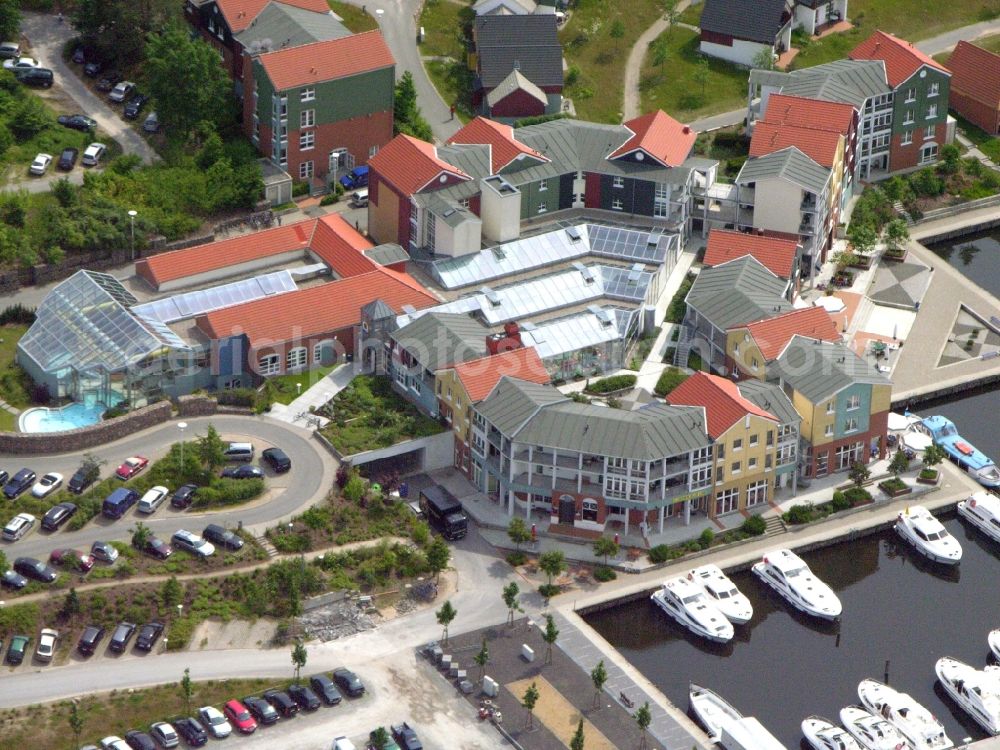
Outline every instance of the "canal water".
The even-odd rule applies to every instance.
[[[995,229],[964,236],[927,246],[936,254],[987,291],[1000,298],[1000,229]]]

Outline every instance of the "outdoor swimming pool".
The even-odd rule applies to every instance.
[[[73,403],[57,409],[51,409],[47,407],[36,407],[25,410],[19,417],[19,431],[32,433],[45,432],[56,432],[76,429],[97,423],[101,420],[103,414],[107,407],[103,403],[93,402],[88,404],[84,403]]]

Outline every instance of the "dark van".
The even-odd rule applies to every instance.
[[[467,533],[468,521],[460,503],[447,489],[439,485],[434,485],[421,490],[419,498],[420,505],[430,524],[434,528],[448,540],[456,540],[465,537]]]
[[[339,181],[346,191],[351,191],[367,187],[369,178],[369,166],[360,166],[355,168],[345,175],[341,177]]]
[[[121,487],[115,490],[103,501],[102,514],[109,518],[116,519],[120,518],[134,505],[139,501],[139,494],[133,489]]]
[[[49,88],[53,85],[54,79],[54,75],[52,70],[45,68],[29,68],[17,72],[16,77],[18,81],[26,85],[45,88]]]

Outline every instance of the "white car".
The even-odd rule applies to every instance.
[[[159,744],[164,748],[174,748],[179,746],[179,737],[176,731],[170,723],[160,721],[155,723],[150,726],[150,733]]]
[[[53,156],[45,153],[39,153],[35,158],[29,168],[30,175],[44,175],[53,160]]]
[[[334,739],[332,750],[356,750],[356,748],[352,741],[345,736],[339,736]]]
[[[3,62],[3,68],[7,70],[20,70],[40,67],[40,63],[31,57],[23,56],[15,59],[8,59]]]
[[[96,166],[103,157],[107,147],[101,143],[92,143],[84,150],[81,162],[82,166]]]
[[[171,540],[174,547],[204,558],[211,556],[215,551],[214,545],[203,538],[189,531],[181,529],[174,533]]]
[[[9,541],[16,541],[22,538],[26,535],[34,528],[36,520],[35,517],[27,513],[20,513],[13,517],[4,529],[2,535],[4,540]]]
[[[212,706],[206,706],[199,709],[199,718],[202,724],[211,735],[217,739],[222,739],[228,737],[232,731],[232,727],[225,717],[219,710]]]
[[[143,495],[138,504],[137,508],[137,512],[146,514],[150,514],[156,511],[166,498],[169,493],[169,489],[164,486],[154,486]]]
[[[45,628],[40,631],[40,635],[36,651],[36,657],[40,660],[47,661],[51,661],[54,654],[59,635],[57,631],[49,628]]]
[[[44,498],[62,486],[63,482],[63,475],[58,473],[47,473],[32,487],[32,495],[37,498]]]
[[[117,736],[109,736],[104,738],[100,742],[101,750],[130,750],[129,745],[121,738]]]
[[[112,90],[108,96],[111,101],[118,102],[123,102],[135,90],[135,83],[128,81],[121,81]]]

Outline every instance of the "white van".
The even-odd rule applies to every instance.
[[[369,203],[369,196],[367,187],[353,192],[351,198],[351,204],[356,207],[366,207]]]
[[[255,450],[253,444],[248,442],[231,442],[225,451],[224,456],[226,461],[253,461],[255,454]]]
[[[138,513],[150,514],[156,511],[161,504],[165,501],[169,493],[169,489],[164,486],[154,486],[143,495],[138,504],[137,509]]]

